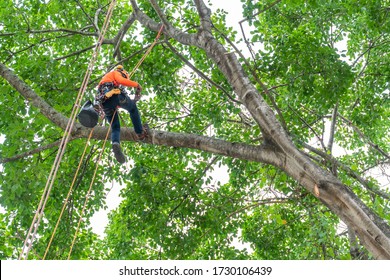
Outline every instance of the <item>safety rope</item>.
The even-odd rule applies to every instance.
[[[85,146],[77,168],[75,173],[70,187],[67,196],[65,200],[59,217],[56,224],[45,252],[43,258],[44,261],[46,257],[53,240],[63,214],[70,197],[80,169],[88,147],[88,144],[92,136],[94,129],[94,127],[90,132],[89,137],[88,135],[87,143]]]
[[[103,144],[101,151],[99,155],[91,182],[88,191],[86,195],[85,201],[83,206],[75,233],[71,244],[69,253],[68,254],[68,259],[69,261],[77,236],[81,223],[86,206],[89,199],[90,193],[92,189],[96,175],[98,167],[102,157],[108,137],[112,123],[114,119],[117,112],[117,110],[115,110],[108,129]]]
[[[148,49],[147,50],[140,60],[136,65],[132,71],[129,75],[129,79],[131,79],[131,78],[139,67],[140,66],[156,44],[162,33],[164,26],[165,25],[161,25],[161,26],[157,35],[155,39]]]
[[[44,190],[38,207],[26,237],[19,259],[27,259],[36,236],[39,225],[44,213],[44,209],[48,200],[54,182],[68,142],[76,119],[78,108],[80,108],[81,101],[84,95],[93,69],[95,64],[108,27],[112,12],[116,3],[116,0],[112,0],[110,5],[100,34],[92,57],[89,64],[74,105],[62,139],[54,162],[51,170]]]
[[[74,246],[81,223],[83,216],[89,197],[96,175],[107,140],[110,130],[113,121],[117,110],[115,110],[114,115],[112,119],[104,141],[103,146],[100,153],[90,185],[88,192],[87,192],[85,201],[83,206],[75,233],[71,244],[70,249],[68,256],[68,260],[69,260]],[[68,201],[73,189],[74,184],[76,180],[82,162],[84,158],[87,147],[93,132],[93,129],[92,129],[89,136],[81,158],[80,159],[78,167],[74,176],[70,189],[66,198],[63,205],[61,212],[54,229],[52,235],[45,252],[43,259],[45,259],[53,240],[55,234],[58,228],[61,219]],[[161,35],[163,29],[163,25],[162,25],[154,41],[145,53],[129,75],[129,80],[136,71],[151,51],[157,42]]]

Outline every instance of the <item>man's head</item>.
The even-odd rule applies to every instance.
[[[115,69],[115,70],[120,72],[124,77],[129,78],[129,74],[124,68],[122,65],[117,65]]]

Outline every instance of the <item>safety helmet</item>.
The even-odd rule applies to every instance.
[[[129,78],[129,73],[124,69],[122,65],[117,65],[115,69],[115,70],[120,72],[124,78],[130,79]]]

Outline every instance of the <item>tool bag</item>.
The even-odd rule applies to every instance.
[[[78,119],[81,124],[86,127],[91,128],[95,127],[97,125],[99,117],[99,115],[97,111],[95,109],[92,102],[89,100],[85,102],[78,115]]]

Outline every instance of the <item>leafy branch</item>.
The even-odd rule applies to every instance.
[[[36,148],[24,153],[19,154],[12,157],[6,158],[0,158],[0,163],[5,163],[19,160],[24,158],[41,152],[59,146],[61,142],[61,140],[58,140],[54,142],[47,145]],[[69,141],[76,139],[77,138],[72,137]]]

